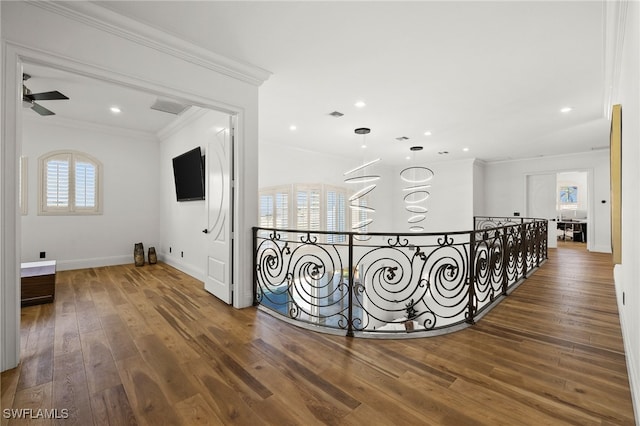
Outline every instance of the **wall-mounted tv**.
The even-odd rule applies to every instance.
[[[175,184],[177,201],[205,200],[205,184],[204,159],[199,146],[174,158],[173,159],[173,167]]]

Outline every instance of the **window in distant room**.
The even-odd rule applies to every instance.
[[[578,186],[561,186],[559,193],[559,201],[560,209],[573,210],[577,209],[578,203]]]
[[[577,196],[578,186],[566,186],[560,188],[560,202],[566,204],[570,203],[573,204],[577,204]]]
[[[101,214],[100,192],[101,163],[87,154],[73,151],[56,151],[44,155],[39,159],[40,189],[39,215],[78,215]]]

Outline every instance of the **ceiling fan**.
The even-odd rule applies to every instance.
[[[25,86],[24,82],[31,78],[30,74],[23,73],[23,95],[22,99],[24,108],[30,108],[42,116],[55,115],[55,113],[35,102],[35,101],[54,100],[62,100],[69,99],[68,97],[58,91],[53,91],[38,93],[33,93]]]

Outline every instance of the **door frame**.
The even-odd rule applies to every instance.
[[[587,195],[588,199],[587,208],[587,215],[588,219],[587,226],[587,250],[590,251],[593,249],[594,241],[594,210],[594,182],[593,178],[594,172],[593,168],[567,168],[565,169],[557,169],[544,171],[524,173],[523,178],[524,212],[528,212],[529,208],[528,203],[528,177],[531,176],[538,175],[555,174],[571,172],[583,172],[587,173]]]
[[[0,340],[0,371],[5,371],[18,365],[20,358],[20,266],[21,240],[21,216],[18,210],[18,157],[22,144],[22,122],[19,105],[22,83],[21,69],[23,63],[30,63],[64,71],[158,95],[176,98],[196,106],[229,114],[235,121],[234,179],[238,184],[247,152],[244,141],[247,110],[243,106],[230,104],[211,98],[158,83],[153,83],[130,74],[126,75],[111,69],[97,67],[65,57],[2,40],[3,57],[1,71],[2,96],[0,107],[2,126],[0,161],[3,171],[0,181],[2,187],[0,203],[0,222],[3,227],[0,248]],[[240,283],[240,277],[251,277],[250,273],[239,270],[239,265],[251,262],[251,244],[239,244],[238,232],[233,249],[233,274]],[[244,211],[247,186],[243,183],[235,186],[234,212]],[[247,305],[245,294],[249,290],[236,287],[233,296],[233,306],[238,309]],[[252,224],[246,224],[245,215],[234,218],[236,230],[249,228]]]

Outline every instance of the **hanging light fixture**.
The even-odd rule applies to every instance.
[[[367,169],[382,160],[379,158],[373,160],[367,161],[352,169],[343,173],[345,177],[344,182],[350,185],[363,185],[354,194],[349,197],[349,205],[352,211],[358,212],[358,219],[352,225],[352,230],[358,232],[366,232],[366,227],[375,220],[368,215],[376,212],[375,208],[367,205],[365,197],[373,191],[377,186],[376,181],[380,180],[381,176],[370,172]],[[370,128],[358,128],[353,131],[358,135],[362,135],[363,139],[362,146],[366,148],[366,135],[370,133]],[[360,240],[367,240],[371,237],[356,237]]]
[[[410,232],[421,232],[425,230],[421,224],[426,218],[426,213],[429,211],[425,205],[430,195],[429,189],[431,188],[430,182],[434,175],[433,171],[426,167],[418,166],[415,160],[415,154],[424,148],[421,146],[414,146],[410,148],[413,165],[404,169],[400,173],[400,177],[409,186],[403,187],[405,208],[411,215],[407,220]]]

